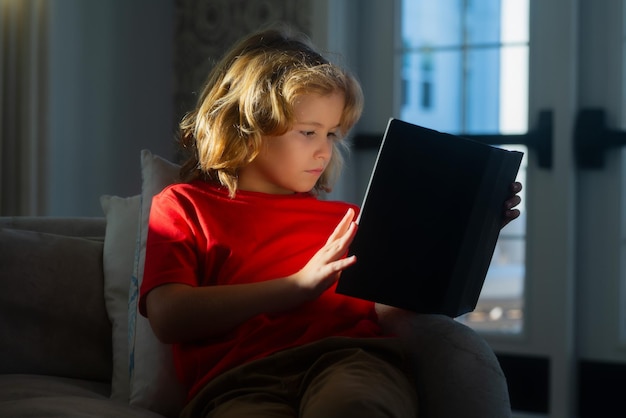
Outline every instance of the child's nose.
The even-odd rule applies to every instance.
[[[324,157],[325,158],[330,158],[330,156],[332,152],[332,140],[328,139],[327,138],[324,142],[323,140],[319,149],[319,155]]]

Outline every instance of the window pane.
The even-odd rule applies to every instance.
[[[404,47],[410,49],[458,47],[462,45],[495,44],[501,42],[501,0],[482,0],[478,1],[460,0],[405,0],[402,4],[402,38],[404,42]],[[522,36],[517,29],[507,36],[507,41],[512,41]],[[515,2],[523,5],[525,1]]]
[[[408,121],[418,121],[422,125],[441,130],[446,129],[457,132],[462,130],[462,113],[461,98],[463,87],[462,82],[463,80],[459,73],[462,63],[461,51],[427,51],[405,53],[403,61],[403,79],[404,91],[401,109],[401,117]]]
[[[527,0],[502,0],[501,5],[501,42],[507,44],[527,44],[529,37],[529,9]]]
[[[400,104],[400,118],[430,128],[458,134],[472,134],[523,133],[527,131],[528,80],[528,0],[402,0],[401,35],[398,57],[401,61],[402,81]],[[522,217],[502,230],[476,311],[458,319],[481,331],[520,332],[523,325],[525,258],[525,209],[521,207]],[[518,180],[525,184],[526,172],[526,156],[522,163]],[[518,149],[526,153],[525,147],[507,145],[506,149]]]
[[[500,18],[501,12],[501,0],[450,0],[461,5],[458,7],[463,7],[465,16],[467,38],[466,43],[469,45],[490,44],[492,45],[500,42],[501,22]]]
[[[528,121],[528,45],[521,46],[505,46],[501,49],[500,72],[499,107],[500,111],[499,132],[506,134],[523,133],[527,131]]]
[[[434,129],[460,133],[521,133],[527,130],[527,47],[504,47],[471,50],[464,52],[455,50],[410,52],[405,53],[402,62],[403,95],[401,101],[401,113],[403,118],[415,121]]]
[[[463,83],[465,87],[464,98],[464,121],[461,132],[472,133],[499,132],[499,96],[500,85],[498,81],[500,76],[500,48],[487,48],[485,49],[470,49],[466,54],[464,66],[465,70]]]
[[[459,6],[459,0],[402,0],[402,18],[402,37],[405,49],[426,49],[453,45],[458,47],[462,42],[462,15]],[[441,25],[445,21],[445,28]]]

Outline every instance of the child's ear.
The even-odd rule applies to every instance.
[[[258,155],[261,151],[263,146],[265,146],[266,141],[266,137],[264,135],[258,139],[254,138],[252,135],[248,135],[245,140],[247,151],[246,162],[251,163]]]

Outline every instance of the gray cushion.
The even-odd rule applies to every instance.
[[[29,231],[0,228],[0,373],[26,373],[56,375],[74,378],[91,379],[111,382],[111,326],[106,314],[103,293],[102,240],[93,240]]]

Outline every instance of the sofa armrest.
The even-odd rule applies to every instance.
[[[396,334],[405,341],[418,386],[418,394],[420,401],[420,412],[426,417],[443,417],[462,416],[466,418],[479,417],[511,417],[511,409],[506,379],[495,354],[485,340],[472,329],[445,315],[419,314],[379,304],[376,305],[380,323],[386,331]]]

